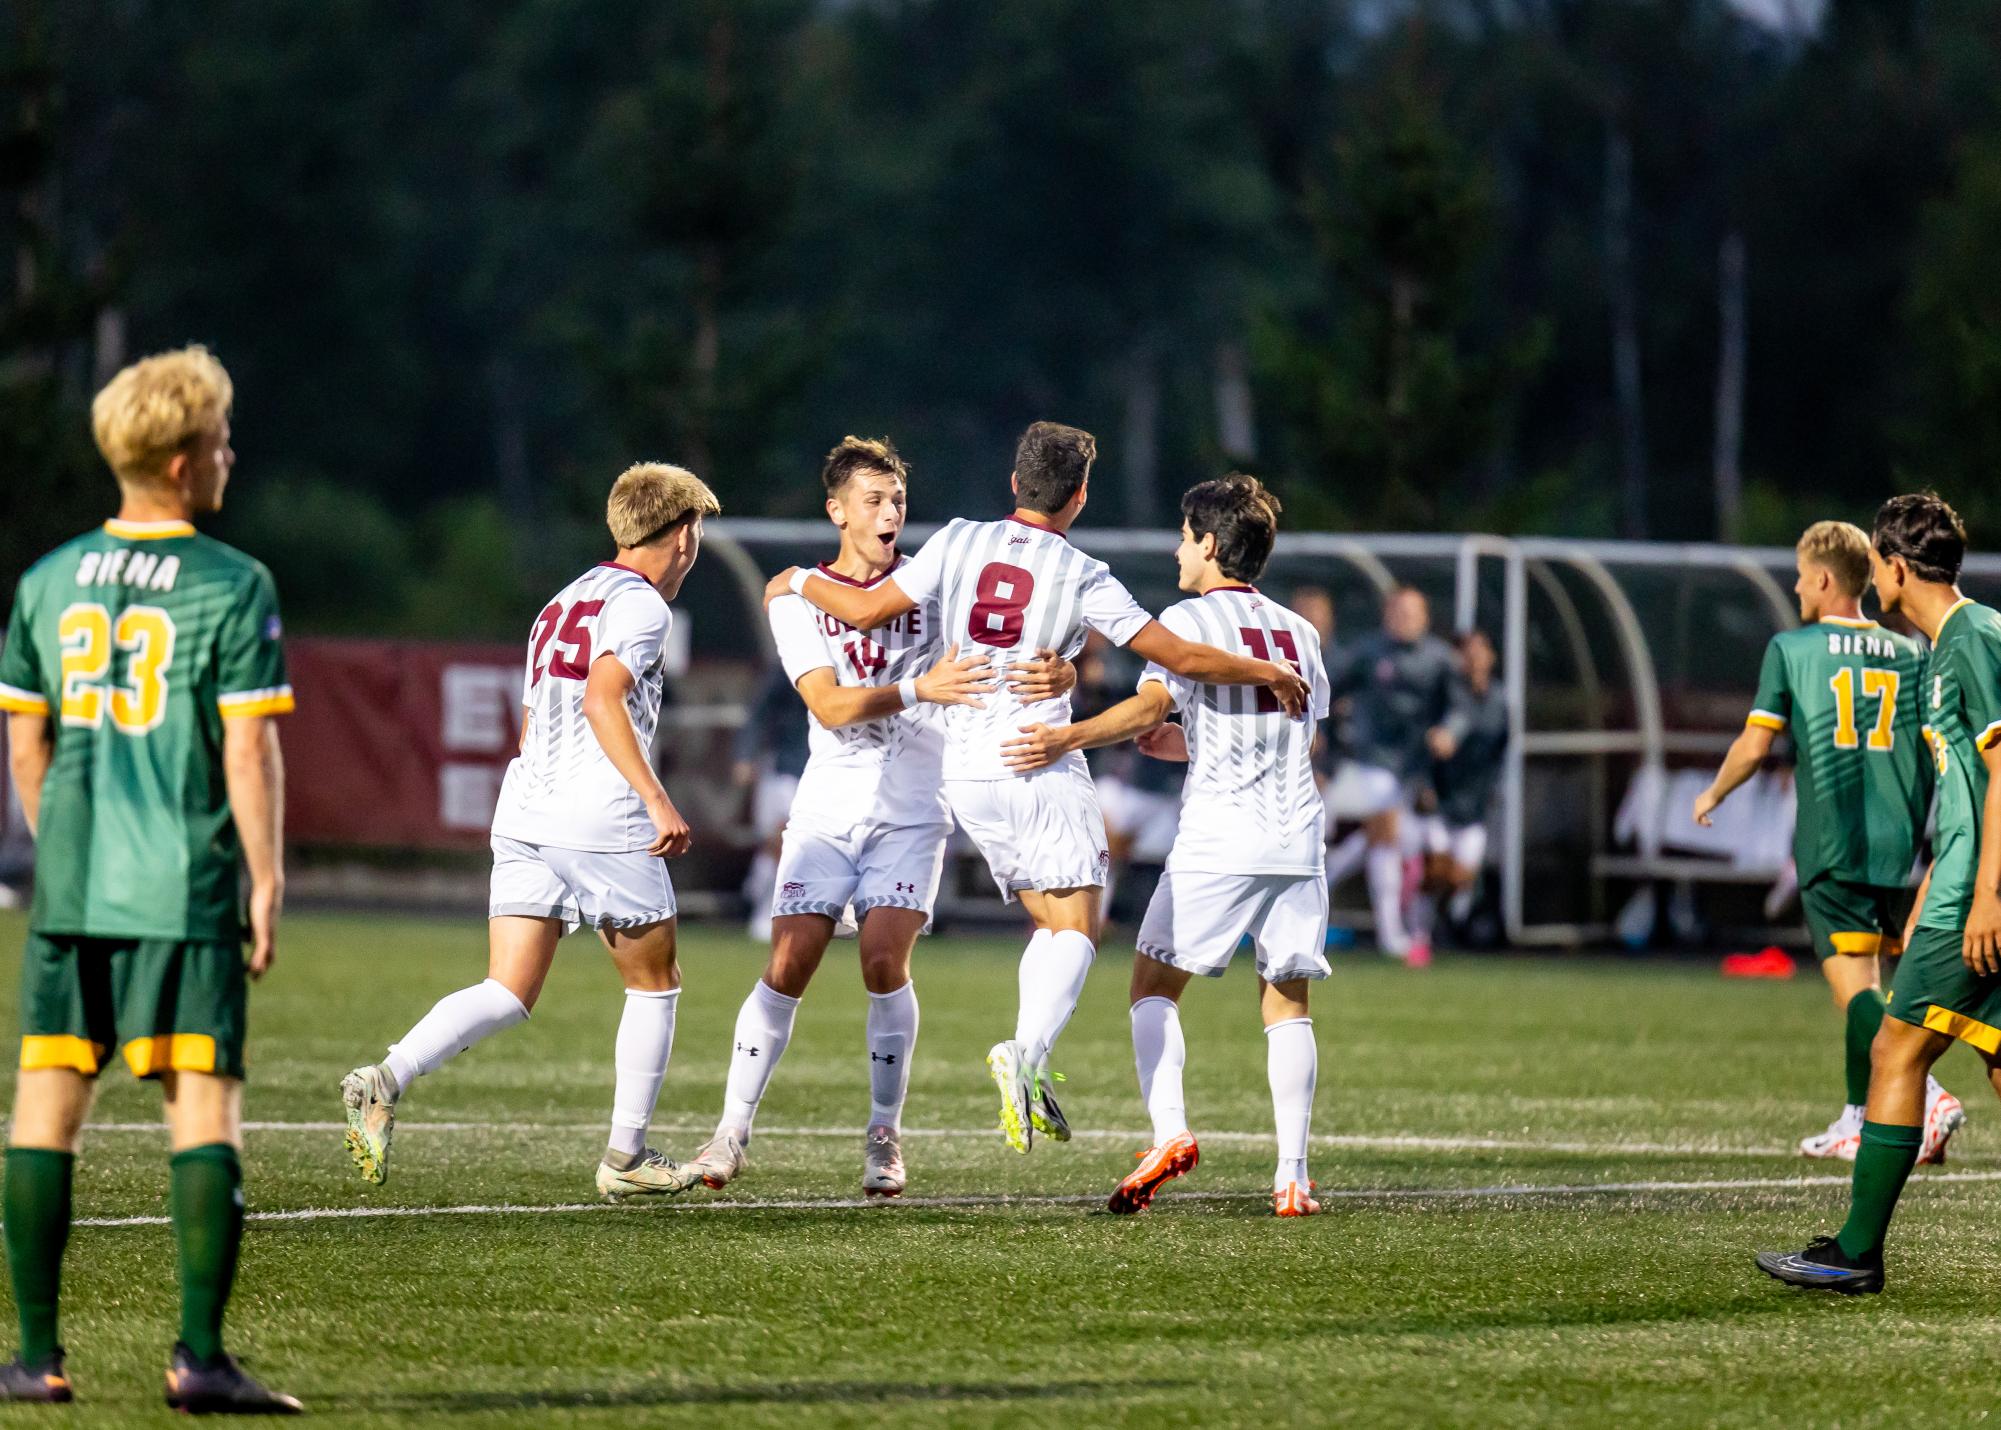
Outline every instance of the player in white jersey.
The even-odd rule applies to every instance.
[[[678,1192],[694,1180],[644,1142],[667,1067],[679,992],[674,894],[663,859],[686,852],[691,835],[647,758],[662,699],[663,650],[672,620],[668,606],[699,555],[704,516],[720,510],[711,489],[683,468],[641,463],[618,477],[606,507],[617,556],[570,583],[537,615],[528,644],[520,753],[506,771],[493,825],[487,980],[444,997],[376,1064],[359,1066],[341,1082],[349,1152],[367,1182],[384,1182],[396,1103],[417,1077],[530,1015],[563,935],[585,924],[595,928],[625,984],[626,998],[614,1049],[616,1075],[611,1132],[595,1181],[606,1198]]]
[[[925,705],[974,705],[993,688],[985,655],[963,657],[936,637],[934,608],[918,607],[866,635],[788,594],[770,603],[767,614],[783,669],[810,710],[810,751],[786,825],[775,877],[770,961],[738,1014],[722,1115],[714,1135],[685,1166],[713,1188],[725,1186],[742,1170],[757,1109],[790,1039],[799,1004],[845,912],[858,920],[860,968],[869,1000],[866,1030],[871,1108],[863,1143],[863,1192],[871,1196],[900,1196],[906,1181],[899,1134],[920,1016],[909,966],[915,942],[931,916],[951,821],[939,788],[944,734]],[[900,568],[897,544],[905,519],[908,468],[889,442],[847,437],[828,454],[821,471],[829,518],[840,533],[840,554],[820,570],[831,579],[867,588]],[[1043,659],[1013,668],[1015,680],[1036,694],[1062,693],[1075,679],[1069,665],[1046,651]]]
[[[997,665],[1016,652],[1045,646],[1073,658],[1090,628],[1178,675],[1213,682],[1267,687],[1292,712],[1304,707],[1307,690],[1290,665],[1198,645],[1150,618],[1104,564],[1073,548],[1065,535],[1085,507],[1096,439],[1079,429],[1038,421],[1019,439],[1012,481],[1016,510],[1002,521],[955,520],[933,538],[909,564],[871,588],[856,588],[807,571],[787,571],[772,580],[768,600],[790,591],[859,630],[873,630],[935,601],[941,637],[985,650]],[[1018,974],[1020,1001],[1015,1036],[992,1047],[987,1064],[1001,1094],[1001,1127],[1012,1147],[1028,1152],[1035,1131],[1066,1141],[1070,1131],[1049,1090],[1048,1054],[1078,1002],[1100,930],[1102,885],[1109,854],[1095,792],[1080,754],[1028,777],[1011,773],[1000,752],[1003,739],[1028,721],[1068,722],[1069,696],[1026,700],[1002,688],[976,706],[945,709],[944,787],[952,812],[980,848],[1004,899],[1019,899],[1036,925]]]
[[[1186,1117],[1182,1073],[1185,1055],[1177,1004],[1192,975],[1220,976],[1246,934],[1255,944],[1278,1142],[1273,1208],[1283,1217],[1317,1213],[1305,1164],[1317,1061],[1306,988],[1330,972],[1323,953],[1328,906],[1322,866],[1325,812],[1311,768],[1315,726],[1291,719],[1264,692],[1189,680],[1153,664],[1142,674],[1137,695],[1088,722],[1060,727],[1033,725],[1007,747],[1010,767],[1030,772],[1088,749],[1138,736],[1147,755],[1189,761],[1179,833],[1141,927],[1131,989],[1131,1018],[1140,1087],[1153,1125],[1153,1144],[1110,1198],[1109,1210],[1127,1215],[1146,1208],[1161,1185],[1195,1167],[1199,1154]],[[1177,550],[1180,588],[1195,595],[1163,612],[1161,622],[1192,640],[1238,646],[1261,658],[1274,653],[1297,666],[1309,686],[1316,721],[1329,712],[1329,682],[1314,629],[1306,619],[1268,599],[1249,584],[1261,574],[1275,541],[1279,503],[1252,477],[1234,474],[1193,487],[1183,498],[1183,539]],[[1178,710],[1180,726],[1161,724]]]

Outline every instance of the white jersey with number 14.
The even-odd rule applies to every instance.
[[[673,615],[651,582],[633,569],[605,562],[571,582],[538,614],[529,640],[523,699],[527,708],[525,740],[520,754],[508,765],[496,810],[493,833],[530,844],[584,851],[625,851],[648,848],[656,835],[643,801],[606,755],[582,710],[586,683],[593,661],[608,654],[621,661],[634,680],[626,703],[642,752],[650,749],[659,716],[664,683],[663,652]]]
[[[982,698],[983,708],[953,705],[942,710],[946,739],[943,775],[947,780],[998,780],[1012,777],[1000,749],[1025,724],[1069,724],[1071,711],[1069,696],[1025,704],[1005,687],[1005,668],[1047,648],[1070,660],[1082,650],[1087,628],[1097,631],[1123,647],[1152,619],[1102,562],[1074,548],[1061,533],[1011,517],[1000,521],[954,520],[931,538],[911,561],[893,574],[898,588],[922,607],[936,605],[940,645],[958,644],[961,656],[984,652],[991,658],[997,690]],[[1073,752],[1058,763],[1081,771],[1086,767],[1082,754]]]

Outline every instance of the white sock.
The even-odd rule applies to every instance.
[[[615,1089],[608,1148],[635,1157],[643,1151],[647,1132],[671,1055],[679,989],[657,992],[628,989],[614,1047]]]
[[[1268,1051],[1268,1078],[1273,1098],[1278,1154],[1274,1190],[1282,1190],[1289,1181],[1306,1182],[1306,1155],[1317,1075],[1317,1050],[1311,1017],[1284,1020],[1266,1028]]]
[[[1478,890],[1478,877],[1463,887],[1455,889],[1450,896],[1447,906],[1449,916],[1455,924],[1463,924],[1471,913]]]
[[[508,988],[489,978],[479,984],[453,992],[442,999],[388,1051],[383,1063],[396,1078],[398,1096],[418,1077],[432,1071],[493,1034],[526,1020],[529,1011]]]
[[[870,1062],[871,1107],[869,1125],[889,1127],[900,1132],[902,1113],[909,1083],[911,1058],[919,1027],[919,1010],[913,983],[884,994],[869,994],[866,1033]]]
[[[1409,944],[1402,917],[1403,859],[1397,847],[1386,845],[1370,845],[1366,859],[1367,878],[1378,943],[1385,951],[1401,954]]]
[[[741,1007],[735,1027],[734,1046],[727,1078],[725,1108],[718,1130],[730,1130],[747,1143],[759,1103],[790,1038],[800,1000],[779,993],[760,979]]]
[[[1015,1039],[1027,1046],[1027,1060],[1031,1068],[1040,1067],[1076,1008],[1094,957],[1094,944],[1080,932],[1067,930],[1052,932],[1040,930],[1024,952],[1018,979],[1020,1002]]]
[[[1135,1001],[1130,1010],[1132,1035],[1140,1089],[1152,1124],[1154,1146],[1158,1147],[1188,1131],[1183,1085],[1186,1050],[1176,1003],[1166,997],[1152,996]]]
[[[1357,828],[1331,849],[1326,856],[1326,874],[1330,888],[1346,880],[1362,867],[1369,848],[1366,830]]]

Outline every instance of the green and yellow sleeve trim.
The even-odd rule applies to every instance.
[[[0,711],[22,714],[47,715],[50,709],[49,700],[40,693],[0,683]]]
[[[226,718],[272,715],[290,713],[296,708],[292,689],[289,684],[265,689],[224,694],[218,697],[218,705],[221,715]]]
[[[1760,709],[1754,709],[1747,717],[1746,724],[1776,731],[1785,731],[1787,723],[1784,717],[1774,713]]]
[[[1975,739],[1976,748],[1984,752],[2001,739],[2001,720],[1997,720],[1983,729]]]

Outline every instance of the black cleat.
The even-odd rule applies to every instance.
[[[63,1369],[65,1351],[59,1346],[47,1361],[31,1365],[18,1356],[0,1367],[0,1401],[27,1403],[68,1403],[74,1400],[72,1387]]]
[[[1796,1287],[1831,1290],[1841,1294],[1876,1294],[1883,1290],[1886,1281],[1880,1252],[1859,1260],[1845,1254],[1834,1237],[1818,1237],[1801,1252],[1760,1252],[1755,1259],[1759,1269],[1775,1279]]]
[[[166,1403],[170,1408],[190,1414],[302,1414],[303,1405],[297,1398],[270,1390],[248,1374],[225,1352],[209,1363],[198,1360],[184,1343],[176,1342],[166,1377]]]

